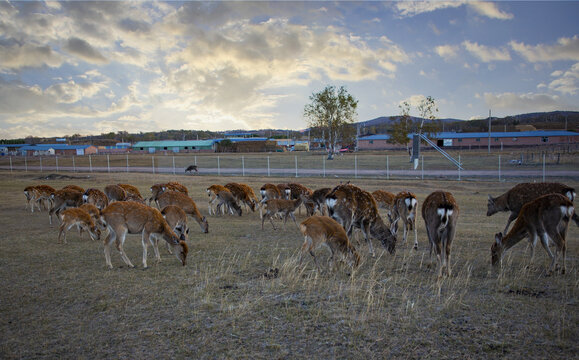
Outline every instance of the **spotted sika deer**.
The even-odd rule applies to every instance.
[[[221,212],[221,208],[224,207],[232,210],[240,216],[242,216],[242,210],[232,193],[228,190],[226,191],[222,191],[217,194],[217,198],[218,202],[217,207],[217,213]]]
[[[83,202],[89,204],[94,204],[97,208],[101,210],[108,206],[109,200],[106,194],[100,190],[92,188],[89,188],[84,192],[83,197]]]
[[[49,223],[52,224],[52,217],[54,213],[59,220],[59,213],[67,208],[74,207],[78,207],[82,205],[83,201],[82,199],[83,193],[72,189],[62,189],[54,192],[51,197],[53,203],[52,207],[49,211]]]
[[[376,201],[378,207],[387,211],[387,215],[390,222],[394,221],[393,220],[393,212],[395,204],[396,199],[396,195],[390,192],[383,190],[377,190],[373,192],[372,191],[372,195]]]
[[[330,271],[336,263],[336,255],[354,269],[358,267],[360,263],[360,256],[349,240],[345,230],[340,224],[330,217],[314,215],[308,218],[301,223],[299,228],[304,236],[304,242],[301,249],[300,264],[301,264],[305,253],[308,252],[312,256],[319,272],[321,270],[316,258],[314,251],[323,246],[329,249],[331,255],[329,259],[329,263]]]
[[[276,231],[276,228],[273,219],[274,216],[279,214],[284,220],[283,226],[285,230],[285,226],[288,217],[291,217],[295,224],[298,226],[295,217],[294,213],[296,209],[300,206],[301,202],[301,198],[295,200],[279,199],[270,199],[265,201],[264,206],[265,213],[262,218],[262,231],[264,228],[264,223],[267,217]]]
[[[187,215],[182,209],[177,206],[173,205],[168,205],[161,210],[161,213],[167,222],[169,226],[182,241],[186,241],[188,238],[189,230],[187,222]],[[166,242],[168,252],[172,255],[172,245]]]
[[[128,197],[135,199],[140,199],[142,200],[143,198],[138,188],[130,184],[123,184],[119,183],[117,185],[124,189],[127,194]]]
[[[574,214],[574,209],[573,204],[568,197],[558,194],[548,194],[531,201],[526,204],[520,209],[515,223],[511,229],[504,237],[502,233],[495,234],[495,241],[491,248],[491,255],[492,265],[495,266],[501,262],[504,252],[512,247],[524,238],[529,237],[531,245],[531,263],[534,256],[534,249],[539,238],[543,247],[548,254],[552,261],[547,274],[551,275],[556,269],[559,253],[562,253],[563,265],[561,272],[563,275],[566,271],[566,265],[565,261],[566,253],[566,237],[570,220]],[[556,246],[556,251],[554,256],[548,245],[551,240]]]
[[[498,197],[494,198],[488,194],[487,212],[487,216],[491,216],[498,212],[510,211],[510,215],[507,221],[505,228],[502,233],[507,233],[510,223],[516,219],[522,207],[527,203],[541,196],[553,193],[565,195],[569,200],[574,201],[576,194],[575,189],[566,185],[558,183],[520,183]]]
[[[143,248],[143,267],[147,269],[147,253],[148,243],[152,244],[154,251],[156,260],[161,261],[157,245],[157,238],[161,238],[170,244],[175,255],[185,267],[188,248],[185,242],[181,240],[169,226],[167,222],[163,217],[159,210],[140,203],[129,201],[131,202],[116,202],[111,204],[101,212],[101,217],[110,232],[104,241],[104,250],[106,263],[108,267],[112,269],[111,256],[111,247],[114,242],[122,259],[130,268],[134,267],[130,260],[124,252],[123,247],[127,233],[130,234],[141,234],[141,240]]]
[[[174,191],[181,192],[188,195],[188,189],[183,185],[177,182],[170,182],[166,183],[153,184],[150,189],[152,194],[148,201],[149,205],[154,201],[159,206],[158,202],[158,198],[163,192],[168,191]]]
[[[451,273],[450,259],[451,257],[451,248],[455,233],[459,214],[459,206],[451,193],[443,191],[436,191],[427,196],[422,206],[422,216],[424,220],[430,244],[430,256],[432,256],[432,249],[434,248],[436,253],[438,264],[438,278],[442,278],[443,272],[449,277]]]
[[[66,233],[74,226],[76,226],[83,230],[87,231],[93,240],[99,240],[101,233],[90,214],[80,208],[70,208],[62,211],[59,215],[61,219],[61,224],[59,229],[58,242],[61,243],[61,236],[64,243],[66,244]]]
[[[104,191],[109,200],[109,204],[110,202],[119,201],[125,201],[127,197],[127,192],[121,187],[117,185],[111,184],[113,185],[109,185],[105,186]]]
[[[310,200],[313,193],[312,190],[303,185],[299,183],[294,183],[293,182],[285,184],[290,190],[289,199],[295,200],[296,199],[301,198],[302,202],[306,209],[306,213],[310,216],[313,215],[314,206],[313,202],[309,201],[306,203],[303,199]],[[301,206],[298,210],[301,216]]]
[[[393,222],[390,228],[385,225],[382,219],[379,215],[377,205],[374,199],[370,193],[350,184],[336,186],[326,197],[326,203],[330,216],[343,226],[346,231],[349,238],[351,238],[354,228],[359,228],[362,232],[368,245],[370,254],[375,256],[373,247],[369,236],[371,236],[379,240],[391,255],[395,252],[396,239],[397,221]]]
[[[209,198],[208,205],[208,211],[209,215],[217,215],[216,209],[213,208],[217,206],[217,194],[222,191],[230,191],[230,190],[223,186],[218,184],[213,184],[206,189]]]
[[[408,233],[411,231],[414,231],[415,238],[414,245],[414,249],[418,249],[418,245],[416,225],[415,226],[416,218],[417,206],[418,202],[415,195],[408,191],[402,191],[396,195],[395,200],[392,218],[399,218],[402,220],[404,228],[403,239],[403,243],[406,243]]]
[[[26,204],[25,209],[26,211],[30,205],[31,212],[34,213],[34,209],[35,205],[39,211],[41,210],[40,205],[37,201],[37,200],[40,196],[40,195],[39,191],[34,187],[36,186],[27,186],[24,190],[24,194],[26,198]]]
[[[252,212],[255,211],[255,206],[257,205],[258,201],[253,191],[248,185],[235,183],[226,183],[225,188],[229,190],[235,199],[237,203],[243,204],[250,209]]]
[[[52,196],[56,191],[54,188],[48,185],[38,185],[33,187],[37,191],[37,196],[36,200],[37,204],[42,206],[43,208],[48,209],[52,208],[53,204]]]
[[[166,191],[159,195],[158,199],[159,208],[163,208],[169,205],[175,205],[179,207],[183,210],[197,222],[201,228],[204,233],[209,233],[209,226],[206,218],[202,216],[198,209],[194,200],[187,195],[181,192],[175,191]]]

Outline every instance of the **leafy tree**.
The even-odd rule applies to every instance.
[[[404,101],[399,107],[401,111],[401,114],[397,121],[392,124],[392,130],[389,142],[395,144],[399,144],[408,146],[408,135],[412,128],[413,128],[412,119],[410,116],[410,105],[408,102]]]
[[[440,128],[440,121],[435,121],[437,117],[438,109],[435,102],[434,97],[428,96],[421,101],[417,108],[422,119],[420,124],[419,133],[425,133],[429,137],[433,134],[437,133]],[[425,123],[425,120],[429,120],[429,121]]]
[[[329,152],[328,159],[332,159],[337,147],[338,143],[351,143],[355,135],[355,130],[352,125],[357,115],[356,111],[358,102],[343,86],[337,89],[333,86],[326,86],[325,89],[317,93],[313,93],[310,97],[311,102],[305,106],[303,114],[309,125],[314,136],[321,138]]]

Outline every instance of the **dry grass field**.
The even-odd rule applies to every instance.
[[[262,231],[259,213],[245,213],[241,216],[208,216],[209,234],[203,234],[196,222],[190,219],[189,250],[186,267],[160,246],[162,261],[156,265],[149,249],[149,268],[145,270],[141,266],[142,247],[139,235],[128,235],[125,248],[136,268],[128,269],[114,250],[112,255],[113,271],[105,266],[102,241],[94,242],[85,234],[81,240],[74,229],[69,232],[67,245],[57,243],[58,225],[49,225],[47,212],[25,212],[24,186],[45,183],[57,188],[73,183],[87,188],[122,182],[134,184],[147,196],[151,184],[174,180],[184,182],[202,213],[207,216],[207,187],[213,183],[246,182],[256,191],[266,182],[280,183],[296,180],[314,189],[338,184],[341,179],[301,178],[228,178],[142,174],[71,174],[75,179],[39,180],[40,172],[0,173],[0,183],[3,200],[0,217],[0,358],[148,359],[155,358],[347,359],[424,358],[477,359],[500,358],[540,359],[571,359],[579,354],[579,229],[572,223],[568,235],[567,274],[548,277],[544,274],[549,263],[545,251],[538,246],[533,264],[529,267],[529,249],[525,240],[506,253],[502,272],[490,270],[490,249],[495,233],[505,227],[507,213],[486,217],[487,194],[500,195],[515,183],[357,179],[355,184],[369,191],[383,189],[395,192],[407,189],[416,193],[420,204],[432,190],[446,189],[455,195],[461,210],[452,255],[452,276],[437,282],[434,259],[429,259],[427,238],[421,216],[417,222],[420,250],[412,250],[413,237],[405,245],[399,241],[395,255],[389,255],[375,240],[376,258],[369,257],[366,243],[353,241],[363,258],[362,266],[352,273],[346,266],[336,272],[318,272],[309,256],[301,267],[297,263],[303,238],[291,220],[275,232],[267,221]],[[564,180],[567,184],[579,189],[578,181]],[[305,219],[303,210],[297,221]]]

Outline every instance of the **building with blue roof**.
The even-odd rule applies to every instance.
[[[96,146],[90,145],[78,145],[56,144],[39,144],[35,145],[30,145],[24,146],[19,149],[20,154],[24,156],[40,156],[61,155],[65,156],[80,155],[78,156],[86,155],[97,154],[98,150]]]

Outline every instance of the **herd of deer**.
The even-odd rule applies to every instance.
[[[284,220],[283,227],[290,217],[305,237],[301,250],[300,265],[305,253],[309,253],[320,271],[315,252],[319,247],[326,247],[330,252],[330,269],[341,259],[355,269],[360,263],[360,256],[351,242],[354,229],[359,229],[367,242],[370,255],[375,256],[371,238],[378,239],[390,254],[395,252],[398,224],[402,222],[404,243],[410,231],[414,232],[414,249],[418,248],[416,221],[418,201],[413,193],[406,191],[395,194],[380,189],[371,193],[349,183],[313,191],[300,183],[265,184],[260,188],[261,201],[249,185],[238,183],[229,183],[222,186],[215,184],[207,188],[209,215],[243,214],[242,206],[254,212],[259,208],[262,231],[267,218],[276,230],[273,219],[278,216]],[[127,234],[141,234],[143,250],[142,266],[147,267],[147,253],[149,242],[153,247],[156,260],[160,261],[158,239],[164,239],[169,252],[174,254],[185,266],[188,249],[186,242],[188,236],[187,215],[191,216],[206,234],[209,230],[207,219],[200,212],[184,185],[174,182],[152,185],[148,204],[136,187],[128,184],[107,185],[103,191],[95,188],[83,189],[72,184],[58,190],[46,185],[29,186],[24,189],[27,210],[49,208],[49,223],[55,214],[60,221],[58,240],[66,242],[66,232],[76,225],[81,235],[84,230],[95,240],[100,239],[102,231],[109,230],[103,244],[107,267],[112,268],[111,249],[113,242],[126,265],[134,267],[122,249]],[[487,216],[504,211],[511,211],[505,230],[496,234],[491,250],[492,265],[499,265],[505,252],[525,237],[529,237],[532,261],[538,239],[552,260],[547,274],[556,271],[560,252],[563,259],[561,273],[565,272],[566,235],[571,218],[579,225],[572,202],[575,197],[575,189],[559,183],[521,183],[495,199],[489,194]],[[444,191],[434,191],[425,198],[421,211],[430,245],[430,256],[434,248],[438,264],[438,277],[450,274],[451,245],[456,231],[460,207],[451,193]],[[294,213],[303,204],[307,218],[298,225]],[[379,213],[379,208],[386,211],[389,224],[385,223]],[[556,245],[554,256],[549,247],[550,241]],[[512,229],[507,232],[510,223],[516,219]]]

